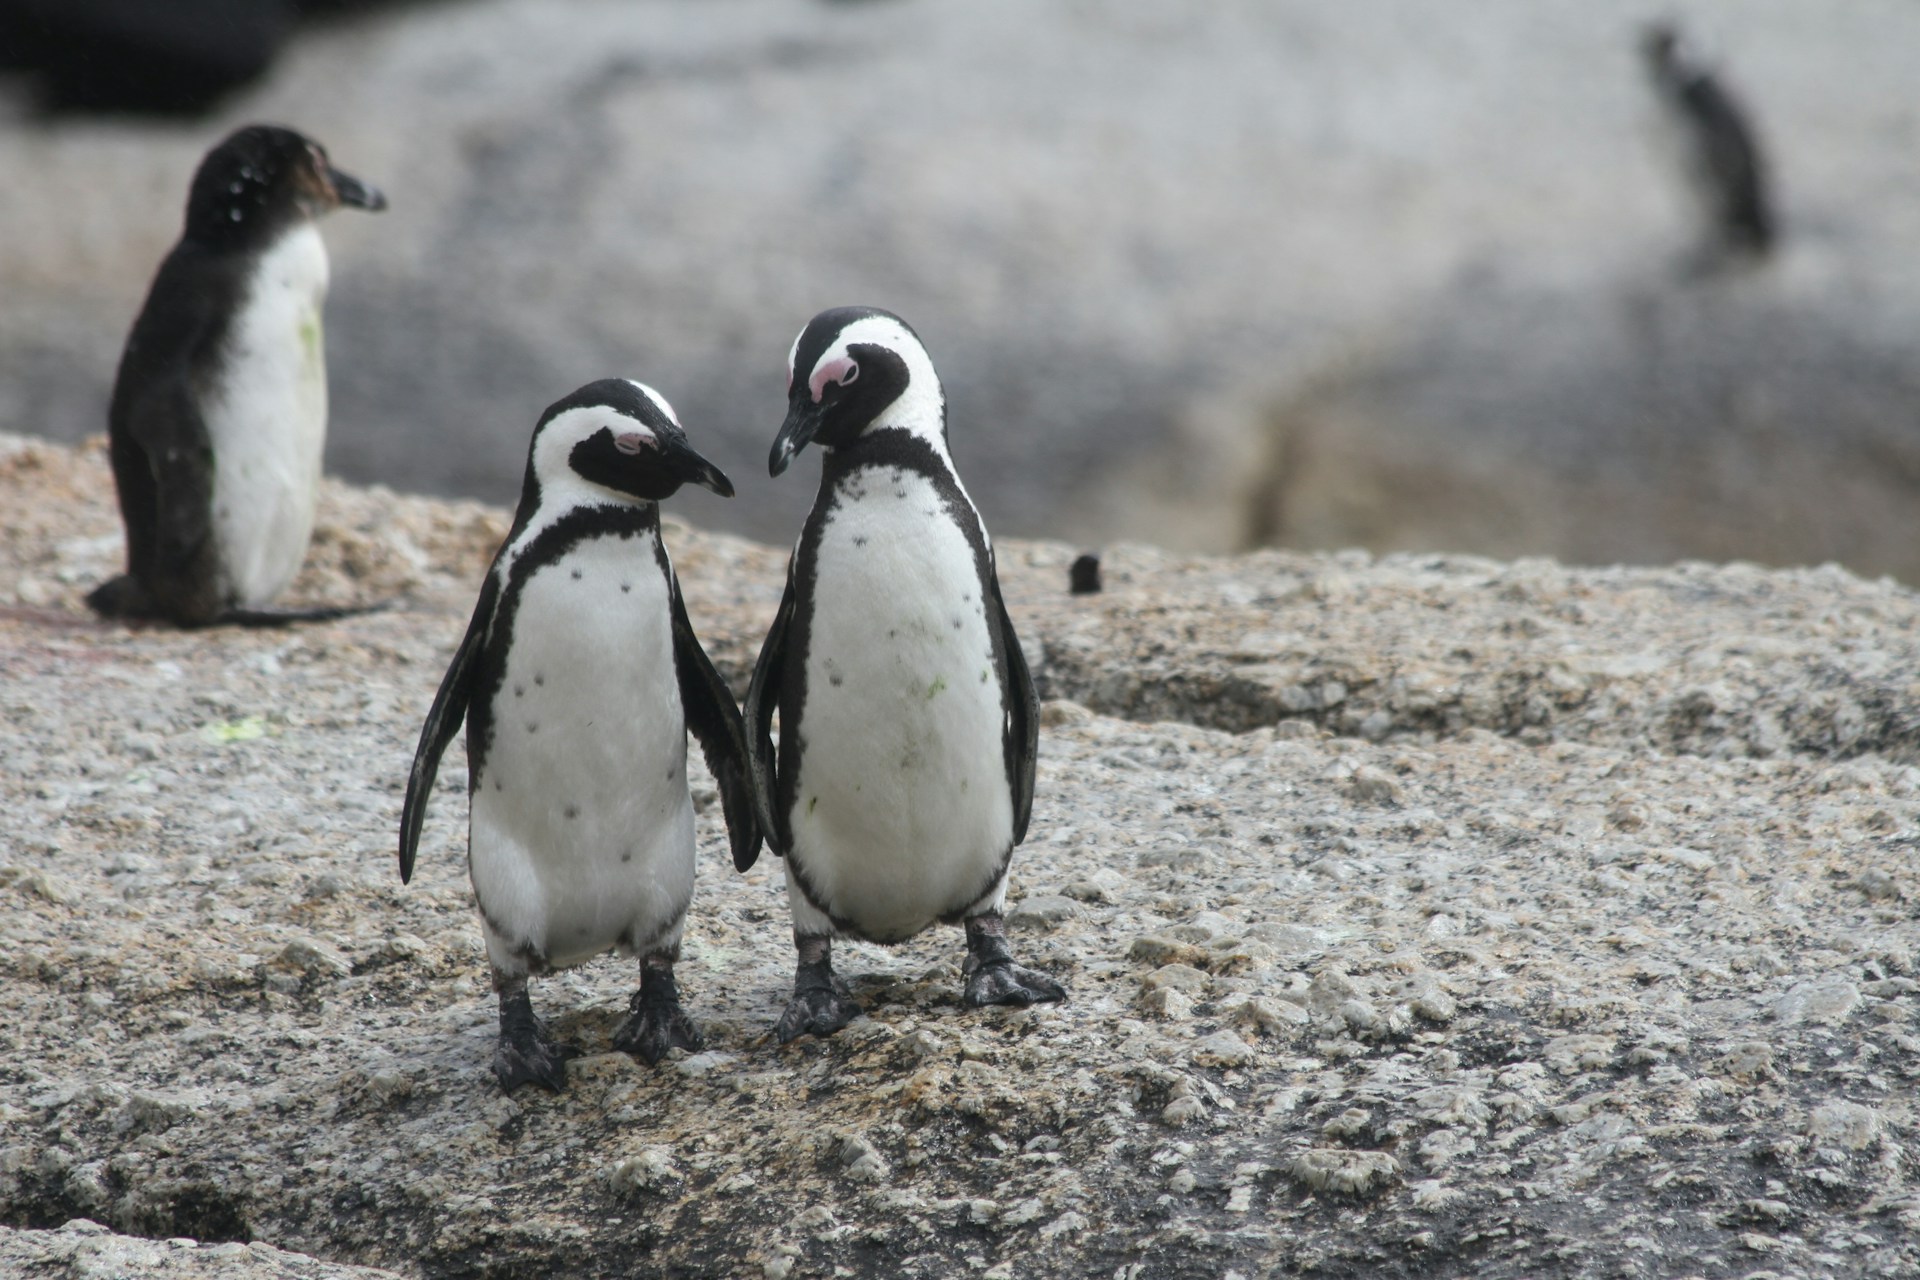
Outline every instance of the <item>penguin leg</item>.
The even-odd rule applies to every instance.
[[[834,1033],[864,1011],[845,985],[831,970],[831,936],[825,933],[805,933],[795,929],[797,960],[794,994],[774,1028],[776,1039],[783,1045],[804,1034],[824,1036]]]
[[[494,1071],[504,1091],[510,1092],[523,1083],[535,1083],[554,1092],[560,1091],[565,1082],[565,1061],[576,1053],[573,1047],[553,1040],[543,1022],[534,1015],[529,997],[527,976],[510,976],[496,968],[493,979],[499,996],[499,1036],[493,1062]]]
[[[676,957],[672,951],[654,951],[643,957],[641,985],[630,1000],[628,1016],[612,1037],[613,1048],[638,1056],[649,1065],[654,1065],[672,1048],[677,1047],[692,1051],[700,1050],[703,1042],[698,1030],[681,1008],[673,967]]]
[[[1015,963],[1006,940],[1004,920],[997,907],[966,918],[965,922],[968,956],[963,967],[965,982],[963,1001],[968,1008],[996,1004],[1024,1007],[1039,1002],[1056,1002],[1066,999],[1066,988],[1053,978]]]

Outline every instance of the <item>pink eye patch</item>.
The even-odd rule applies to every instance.
[[[809,383],[811,398],[816,403],[820,402],[827,384],[833,382],[843,386],[850,384],[858,378],[859,365],[851,356],[841,355],[821,362],[814,370]]]

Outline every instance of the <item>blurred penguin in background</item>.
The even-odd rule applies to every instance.
[[[1776,229],[1765,162],[1745,110],[1671,22],[1650,24],[1642,33],[1641,47],[1685,181],[1698,206],[1703,223],[1703,244],[1691,267],[1698,273],[1764,261],[1775,243]]]

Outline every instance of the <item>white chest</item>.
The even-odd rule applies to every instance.
[[[205,409],[215,460],[213,515],[231,595],[241,605],[269,603],[299,571],[311,533],[325,439],[327,396],[321,316],[330,273],[327,256],[317,228],[307,223],[284,236],[259,259],[250,288],[228,330],[223,376]]]
[[[911,931],[982,890],[981,878],[1000,862],[1011,840],[1011,799],[1004,766],[1001,694],[975,553],[931,484],[915,472],[869,473],[827,519],[818,548],[801,733],[804,744],[791,814],[796,854],[842,914],[864,921],[875,936]]]
[[[668,590],[649,539],[606,537],[584,543],[527,580],[514,618],[504,680],[493,701],[493,736],[472,798],[471,867],[474,885],[490,920],[562,964],[590,956],[684,912],[693,882],[694,825],[686,774],[686,737],[672,646]]]

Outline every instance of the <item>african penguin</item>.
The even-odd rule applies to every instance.
[[[686,769],[687,731],[698,738],[718,784],[736,865],[751,866],[759,847],[745,739],[736,703],[692,629],[661,535],[657,504],[689,480],[730,498],[728,478],[692,449],[668,402],[645,385],[613,378],[588,384],[546,409],[534,431],[517,516],[483,583],[472,618],[423,726],[408,783],[399,838],[400,877],[411,876],[426,805],[441,755],[465,721],[470,801],[469,868],[499,1002],[500,1031],[493,1069],[507,1091],[528,1080],[556,1090],[564,1084],[566,1047],[555,1043],[530,1008],[528,978],[615,950],[641,958],[641,982],[612,1044],[653,1064],[672,1046],[696,1048],[700,1037],[680,1008],[673,970],[694,882],[695,822]]]
[[[206,155],[192,180],[182,237],[164,260],[125,345],[109,409],[110,453],[126,535],[128,571],[93,590],[87,602],[102,615],[162,619],[186,628],[226,621],[267,625],[341,615],[355,610],[270,611],[266,608],[301,568],[313,526],[327,419],[327,393],[321,315],[330,266],[315,220],[342,205],[377,211],[387,204],[381,192],[333,167],[321,145],[290,129],[255,124],[235,132]]]
[[[1644,29],[1640,46],[1688,187],[1700,207],[1707,235],[1703,265],[1762,258],[1770,251],[1775,235],[1765,164],[1754,132],[1743,110],[1705,61],[1694,54],[1676,27],[1662,22]]]
[[[957,474],[948,447],[944,394],[928,353],[900,317],[869,307],[823,311],[804,328],[789,353],[788,413],[771,449],[770,472],[777,477],[809,441],[824,452],[821,486],[791,559],[785,595],[757,662],[746,707],[756,803],[769,846],[783,856],[798,959],[794,995],[774,1028],[779,1041],[834,1032],[861,1011],[829,964],[834,934],[890,944],[913,937],[937,921],[964,923],[967,941],[964,1000],[970,1006],[1062,1000],[1066,990],[1051,978],[1012,962],[1001,915],[1011,851],[1026,835],[1034,784],[1039,705],[1023,654],[1001,597],[988,533]],[[770,737],[775,713],[781,725],[777,757]]]

